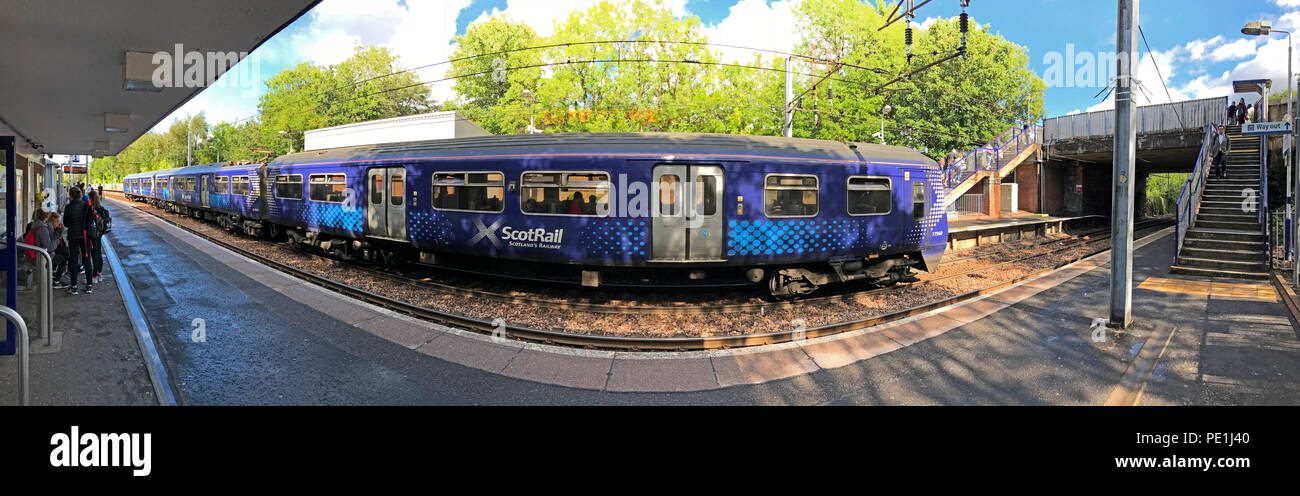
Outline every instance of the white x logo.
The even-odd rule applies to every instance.
[[[473,245],[483,238],[487,238],[496,248],[500,249],[502,245],[500,240],[496,233],[504,221],[501,217],[490,226],[485,225],[480,218],[473,218],[479,232],[469,241],[469,245]]]

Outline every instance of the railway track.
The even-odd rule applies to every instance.
[[[674,337],[648,337],[589,334],[515,326],[497,321],[481,320],[408,303],[330,279],[257,254],[187,226],[175,220],[138,206],[118,195],[113,195],[121,203],[246,257],[295,277],[343,294],[414,317],[454,327],[507,338],[583,348],[640,351],[685,351],[734,348],[781,343],[799,339],[825,336],[867,328],[910,317],[983,296],[1106,251],[1108,247],[1092,250],[1040,270],[992,284],[979,289],[881,315],[801,330],[786,330],[730,336]],[[510,304],[532,304],[560,310],[620,314],[681,315],[717,312],[763,312],[825,303],[887,292],[898,288],[884,288],[811,298],[790,302],[772,302],[720,305],[705,309],[682,306],[635,306],[554,301],[538,298],[493,293],[404,278],[368,267],[357,267],[386,277],[397,282],[431,288],[444,287],[446,293],[469,297],[488,298]],[[988,271],[1001,266],[1060,253],[1110,239],[1108,235],[1094,239],[1076,238],[1059,242],[1065,244],[1053,250],[956,274],[947,275],[908,286],[917,286]],[[1154,220],[1135,224],[1135,238],[1139,239],[1163,229],[1170,221]]]

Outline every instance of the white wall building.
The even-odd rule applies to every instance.
[[[483,136],[487,136],[491,134],[466,118],[453,111],[446,111],[377,120],[306,131],[304,137],[306,151],[343,147],[384,143]]]

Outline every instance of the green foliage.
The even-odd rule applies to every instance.
[[[1160,216],[1173,214],[1176,202],[1185,182],[1191,177],[1191,173],[1171,173],[1169,174],[1155,174],[1148,176],[1145,192],[1146,198],[1145,206],[1147,216]]]
[[[357,47],[352,57],[332,67],[303,63],[270,77],[255,120],[238,124],[208,124],[202,115],[175,122],[167,132],[146,134],[117,156],[95,161],[91,177],[115,180],[128,173],[186,164],[186,135],[192,136],[192,163],[269,158],[301,148],[304,130],[439,110],[455,110],[494,134],[526,133],[531,115],[544,132],[599,132],[644,131],[778,135],[782,133],[786,56],[760,53],[743,63],[724,62],[721,53],[710,48],[698,17],[676,18],[662,0],[606,0],[555,22],[554,34],[544,38],[524,24],[500,15],[470,25],[464,35],[458,36],[447,77],[455,79],[455,100],[432,104],[427,81],[420,81],[415,71],[402,71],[394,54],[382,47]],[[912,59],[906,56],[902,22],[879,30],[896,3],[855,0],[806,0],[794,11],[800,42],[788,50],[818,59],[817,63],[797,57],[789,64],[795,96],[794,136],[874,142],[884,123],[886,142],[925,150],[936,159],[951,149],[967,149],[984,144],[1007,127],[1042,118],[1044,82],[1030,71],[1026,49],[990,32],[988,26],[973,25],[968,37],[968,55],[943,62],[904,78],[897,78],[955,52],[961,43],[957,19],[941,19],[916,32]],[[590,43],[613,40],[636,40],[622,43]]]
[[[548,132],[676,131],[774,135],[781,134],[785,60],[779,55],[758,55],[743,65],[726,64],[705,45],[666,41],[707,43],[697,17],[674,18],[670,10],[658,1],[636,0],[616,4],[604,1],[557,22],[554,36],[541,38],[525,25],[500,16],[474,25],[460,38],[451,73],[471,76],[457,81],[458,102],[444,102],[443,109],[455,109],[494,133],[521,133],[527,128],[530,103],[521,97],[525,88],[535,95],[536,126]],[[950,60],[878,89],[897,77],[957,51],[961,36],[956,19],[938,20],[917,34],[912,61],[906,57],[902,23],[879,30],[894,4],[869,5],[857,0],[806,0],[795,12],[801,42],[792,51],[829,62],[811,63],[798,57],[794,60],[795,136],[842,140],[876,141],[882,122],[881,110],[888,104],[894,111],[884,118],[886,141],[927,150],[936,158],[951,149],[967,149],[984,144],[1007,127],[1042,118],[1044,82],[1030,71],[1027,50],[989,32],[988,26],[973,26],[968,36],[968,57]],[[635,40],[639,43],[583,43],[604,40]],[[505,50],[539,46],[546,48],[498,54]],[[552,64],[546,74],[532,66]]]
[[[116,156],[93,160],[90,170],[91,182],[118,182],[126,175],[138,172],[222,161],[261,160],[287,153],[291,146],[296,150],[302,150],[303,131],[354,122],[430,112],[429,90],[412,71],[385,77],[380,77],[401,71],[397,57],[384,47],[357,47],[352,57],[336,65],[324,66],[302,63],[278,73],[267,81],[268,90],[260,99],[258,117],[243,122],[209,124],[203,114],[175,120],[165,133],[146,133]]]

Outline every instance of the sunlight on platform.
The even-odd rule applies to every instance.
[[[1180,293],[1194,295],[1206,295],[1225,298],[1236,298],[1269,301],[1279,301],[1275,288],[1268,284],[1246,283],[1233,283],[1209,281],[1204,281],[1151,277],[1139,284],[1138,288],[1155,291]]]

